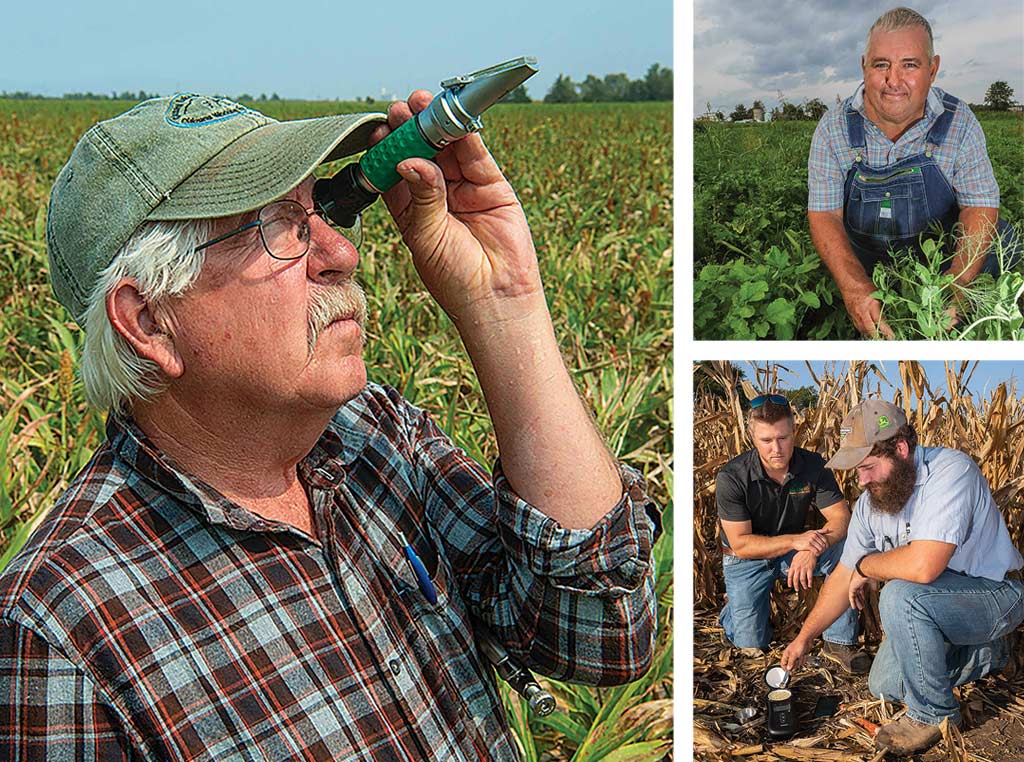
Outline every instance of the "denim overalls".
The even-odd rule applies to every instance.
[[[863,116],[851,106],[845,111],[849,146],[858,152],[844,182],[844,226],[853,250],[869,275],[877,263],[890,261],[889,250],[909,249],[922,257],[919,235],[935,225],[945,232],[943,271],[949,267],[954,252],[953,229],[958,220],[960,209],[951,185],[932,156],[933,149],[945,140],[960,100],[946,93],[943,99],[944,109],[928,131],[925,153],[907,157],[881,169],[875,169],[865,165],[866,145]],[[1019,248],[1014,240],[1013,229],[1003,220],[999,221],[999,233],[1010,252]],[[1000,270],[994,246],[989,252],[982,270],[998,277]]]

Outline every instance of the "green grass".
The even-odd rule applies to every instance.
[[[808,153],[815,122],[780,122],[764,124],[698,124],[694,136],[694,194],[695,334],[698,339],[847,339],[857,337],[838,291],[812,245],[806,218]],[[986,112],[977,115],[986,135],[988,151],[1001,192],[1000,216],[1020,228],[1024,225],[1024,117],[1020,114]],[[916,316],[902,326],[907,330],[897,338],[992,338],[1014,330],[1010,323],[1021,314],[1013,298],[1013,277],[1001,285],[979,283],[979,289],[1004,294],[995,302],[986,294],[966,299],[983,305],[986,311],[973,319],[992,318],[981,325],[987,327],[962,336],[963,330],[937,331],[929,316],[922,319],[924,330],[917,330]],[[953,291],[945,288],[943,309],[949,306]],[[938,264],[925,280],[939,280]],[[895,272],[888,282],[907,281]],[[1014,274],[1024,274],[1024,266],[1019,266]]]
[[[666,528],[671,529],[670,481],[672,222],[671,106],[667,104],[624,104],[565,106],[500,104],[486,114],[484,138],[523,202],[535,240],[549,303],[566,362],[613,450],[646,475],[653,496],[666,508]],[[0,457],[0,568],[6,564],[103,439],[103,415],[87,409],[75,372],[82,335],[50,293],[45,252],[45,210],[49,187],[80,134],[94,122],[124,111],[131,103],[107,101],[0,101]],[[423,288],[382,204],[368,210],[359,273],[370,303],[369,340],[365,355],[371,380],[395,386],[414,402],[430,411],[461,447],[486,465],[497,455],[488,417],[472,368],[448,319]],[[660,631],[655,669],[633,686],[608,689],[549,684],[561,699],[559,711],[544,721],[529,716],[514,722],[529,759],[657,759],[667,752],[671,731],[671,664],[672,536],[668,530],[657,545]],[[376,108],[365,104],[273,102],[253,105],[280,119]],[[516,700],[508,701],[511,718],[521,709]]]

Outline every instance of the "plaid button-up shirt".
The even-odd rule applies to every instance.
[[[819,122],[812,139],[808,162],[808,210],[813,211],[829,211],[844,207],[844,182],[858,152],[850,147],[845,112],[851,106],[863,116],[866,147],[865,163],[872,168],[883,168],[911,156],[922,154],[929,150],[926,139],[928,132],[944,108],[942,101],[945,92],[936,87],[930,87],[926,101],[924,118],[915,124],[894,143],[865,115],[862,83],[853,96],[826,112]],[[961,101],[948,132],[941,145],[933,149],[932,156],[950,185],[960,207],[999,207],[999,190],[987,152],[984,131],[966,102]]]
[[[497,465],[493,479],[446,438],[426,415],[390,389],[373,386],[340,410],[310,454],[298,466],[311,503],[320,540],[250,512],[174,465],[130,422],[109,421],[106,442],[0,577],[0,758],[251,760],[309,759],[438,760],[518,759],[491,672],[474,644],[473,619],[483,620],[509,649],[540,672],[568,680],[604,684],[633,680],[646,670],[654,647],[655,611],[651,549],[659,518],[636,472],[623,468],[624,498],[591,530],[566,530],[511,492]],[[438,603],[428,603],[403,553],[404,539],[413,546],[432,577]]]

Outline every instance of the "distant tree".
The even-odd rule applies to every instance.
[[[725,121],[725,114],[721,111],[720,110],[715,112],[715,116],[718,121]]]
[[[584,102],[603,102],[609,100],[605,81],[590,73],[586,78],[579,86],[579,99]]]
[[[746,108],[744,104],[739,103],[729,117],[730,121],[734,122],[752,118],[752,111]]]
[[[628,84],[625,100],[633,102],[648,101],[653,99],[649,97],[649,90],[646,80],[631,80]]]
[[[527,92],[525,84],[521,84],[501,98],[501,102],[512,103],[528,103],[532,102]]]
[[[607,101],[624,101],[628,100],[628,93],[630,82],[628,77],[625,73],[607,74],[603,79],[605,99]]]
[[[579,94],[573,81],[567,76],[560,74],[545,97],[543,102],[552,103],[571,103],[579,101]]]
[[[663,67],[656,63],[649,68],[644,79],[647,99],[654,101],[671,101],[673,97],[673,73],[671,69]]]
[[[1007,111],[1013,101],[1013,90],[1006,81],[996,81],[990,85],[986,92],[984,99],[985,103],[994,110],[1001,111]]]
[[[818,400],[818,389],[808,386],[803,386],[792,390],[785,391],[784,393],[793,408],[800,410],[815,406]]]
[[[805,103],[803,108],[806,115],[809,119],[816,121],[820,120],[827,110],[827,106],[818,98],[814,98]]]
[[[373,97],[374,96],[367,95],[364,100],[366,104],[373,104],[375,101]]]
[[[279,95],[275,92],[271,94],[270,99],[272,101],[280,101],[281,99]]]

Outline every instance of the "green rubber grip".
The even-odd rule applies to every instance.
[[[401,179],[395,168],[404,159],[414,157],[431,159],[440,151],[425,140],[416,124],[416,118],[411,118],[373,147],[361,158],[359,165],[368,181],[381,192],[387,191]]]

